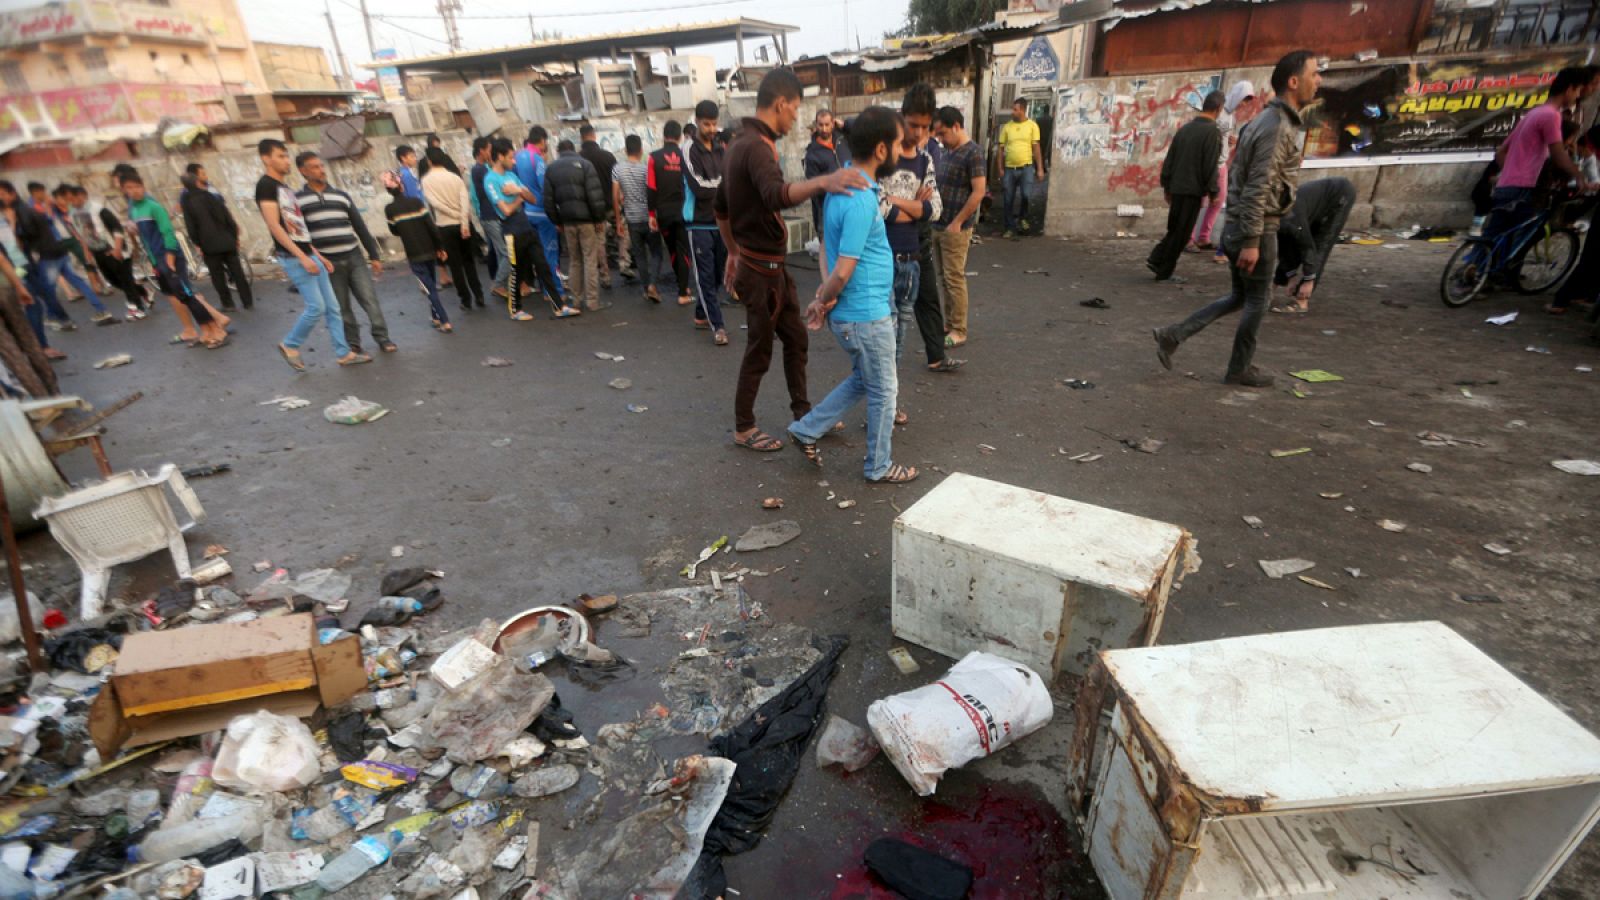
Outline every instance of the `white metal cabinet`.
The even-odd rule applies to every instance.
[[[1533,897],[1544,887],[1600,816],[1600,740],[1440,622],[1424,622],[1310,630],[1176,646],[1106,651],[1081,685],[1069,771],[1073,805],[1081,814],[1088,854],[1113,900],[1132,898],[1430,898],[1499,900]],[[1112,708],[1108,726],[1100,714],[1107,702]]]
[[[1173,580],[1198,565],[1192,537],[1180,527],[956,472],[894,520],[892,629],[895,635],[957,659],[974,650],[993,653],[1055,676],[1062,671],[1082,674],[1100,649],[1151,644],[1157,635]]]

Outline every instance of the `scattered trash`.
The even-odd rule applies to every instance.
[[[1074,390],[1094,389],[1095,384],[1084,380],[1073,378],[1063,379],[1063,384]]]
[[[625,360],[624,356],[601,351],[598,351],[593,354],[597,359],[620,362]]]
[[[1408,470],[1424,474],[1429,474],[1433,471],[1433,467],[1429,464],[1418,462],[1410,462],[1406,467]]]
[[[841,510],[853,508],[857,505],[857,501],[853,499],[845,499],[847,500],[842,500],[837,503],[837,508],[841,509]]]
[[[1313,448],[1307,447],[1279,450],[1271,450],[1269,455],[1273,458],[1284,458],[1311,453]]]
[[[1433,431],[1422,431],[1415,436],[1425,446],[1459,446],[1463,445],[1481,447],[1486,446],[1483,442],[1454,436]]]
[[[259,405],[275,405],[282,411],[290,411],[310,406],[312,401],[301,397],[289,395],[276,397],[258,404]]]
[[[968,896],[973,882],[973,870],[968,866],[894,838],[880,838],[868,846],[864,858],[867,868],[896,894],[914,900],[962,900]]]
[[[232,465],[228,463],[198,465],[181,469],[180,474],[186,479],[204,478],[227,473],[232,471]]]
[[[1124,444],[1139,452],[1150,454],[1154,454],[1160,451],[1165,445],[1166,441],[1147,437],[1136,442],[1127,440],[1123,441]]]
[[[631,413],[643,413],[648,411],[648,406],[633,404],[628,404],[626,408]]]
[[[873,702],[866,713],[872,733],[897,769],[919,796],[931,796],[944,772],[993,753],[1045,726],[1053,716],[1053,706],[1043,680],[1028,667],[987,653],[972,652],[958,662],[936,683]],[[997,735],[987,728],[973,728],[976,709],[987,721],[1008,723],[1009,728]]]
[[[1600,462],[1584,459],[1553,460],[1551,465],[1559,470],[1570,474],[1586,476],[1593,476],[1600,475]]]
[[[848,772],[855,772],[869,764],[877,755],[880,749],[870,732],[836,715],[830,714],[827,723],[818,739],[816,753],[817,764],[819,768],[832,764],[839,764]]]
[[[407,549],[402,545],[393,545],[390,550],[390,554],[391,558],[404,558]]]
[[[1497,595],[1491,594],[1456,594],[1455,597],[1458,601],[1473,604],[1499,604],[1504,601]]]
[[[1593,370],[1592,366],[1586,365],[1579,365],[1575,367],[1575,371],[1579,373],[1592,373]]]
[[[1280,579],[1288,575],[1294,575],[1315,567],[1315,563],[1309,560],[1296,558],[1277,560],[1258,560],[1258,565],[1269,578]]]
[[[619,377],[611,380],[608,384],[611,388],[619,390],[625,390],[632,387],[632,380],[624,377]]]
[[[1103,458],[1103,454],[1084,452],[1068,457],[1069,460],[1081,463],[1091,463]],[[1058,451],[1063,453],[1066,451]]]
[[[981,453],[986,455],[994,453],[997,448],[991,445],[981,443],[976,446]]]
[[[496,356],[487,356],[481,362],[481,366],[486,367],[508,367],[514,364],[512,360]]]
[[[1327,583],[1307,575],[1298,575],[1297,578],[1302,582],[1312,586],[1331,591],[1336,590],[1335,587]]]
[[[1404,523],[1388,519],[1382,519],[1377,524],[1384,530],[1394,533],[1400,533],[1406,531],[1408,526]]]
[[[1518,317],[1519,313],[1515,310],[1498,316],[1489,317],[1485,321],[1490,324],[1499,326],[1509,324],[1515,321]]]
[[[320,777],[319,750],[310,730],[298,719],[261,710],[252,714],[238,716],[229,723],[212,771],[212,779],[218,786],[253,792],[285,792],[305,787]]]
[[[1345,380],[1342,376],[1320,369],[1309,369],[1287,373],[1295,378],[1308,383],[1322,383],[1337,382]]]
[[[905,647],[894,647],[887,651],[887,656],[893,661],[900,673],[906,675],[913,674],[920,670],[920,666]]]
[[[1525,352],[1528,352],[1545,355],[1551,355],[1551,351],[1546,347],[1530,345],[1525,348]]]
[[[388,414],[388,410],[376,402],[364,401],[353,395],[349,395],[324,409],[324,418],[331,423],[353,425],[374,421]]]
[[[1243,521],[1252,529],[1260,529],[1264,527],[1264,521],[1258,517],[1251,515],[1242,516]]]
[[[1023,274],[1034,275],[1040,275],[1049,276],[1049,271],[1041,268],[1034,269],[1025,269]]]
[[[92,366],[96,369],[106,369],[120,367],[133,363],[133,357],[129,354],[124,353],[114,355],[101,360]]]
[[[680,574],[691,579],[695,579],[698,566],[708,560],[729,543],[728,536],[724,535],[702,550],[698,557],[681,570]]]
[[[1088,308],[1105,310],[1111,307],[1103,298],[1096,297],[1086,300],[1080,301],[1079,305]]]
[[[1498,543],[1487,543],[1482,545],[1483,549],[1498,556],[1510,555],[1514,550]]]
[[[1363,578],[1362,569],[1355,567],[1346,567],[1344,570],[1351,578]]]
[[[509,437],[496,438],[490,442],[491,447],[502,448],[509,447],[514,441]]]
[[[801,533],[801,526],[795,521],[786,519],[754,526],[749,529],[740,537],[735,545],[735,550],[742,552],[749,552],[775,548],[796,539]]]
[[[761,504],[762,508],[770,510],[781,509],[784,507],[784,499],[777,497],[770,497],[762,499]]]

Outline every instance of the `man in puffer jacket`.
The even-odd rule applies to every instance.
[[[1276,96],[1240,133],[1234,162],[1229,167],[1229,184],[1222,247],[1231,264],[1232,292],[1191,315],[1181,323],[1153,330],[1159,363],[1171,370],[1171,355],[1185,341],[1225,314],[1242,310],[1224,383],[1256,388],[1270,387],[1275,379],[1252,365],[1257,335],[1268,301],[1275,267],[1278,225],[1294,204],[1304,136],[1300,111],[1314,100],[1321,82],[1318,60],[1311,51],[1297,50],[1280,59],[1272,73],[1272,87]]]
[[[558,145],[559,158],[550,164],[545,172],[543,206],[551,221],[561,229],[571,256],[570,294],[588,310],[603,309],[597,295],[603,279],[602,267],[606,265],[603,227],[607,207],[606,196],[595,167],[580,155],[571,141],[563,140]]]

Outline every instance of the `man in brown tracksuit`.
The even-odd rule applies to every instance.
[[[729,252],[725,282],[746,305],[748,342],[739,373],[735,402],[735,444],[760,452],[778,451],[784,444],[756,428],[754,407],[761,381],[770,366],[774,336],[784,341],[783,360],[792,416],[797,420],[811,410],[806,391],[807,332],[801,318],[794,281],[785,270],[787,231],[780,212],[822,193],[842,193],[869,185],[859,171],[847,168],[798,183],[785,183],[775,142],[787,135],[797,120],[802,86],[792,70],[778,67],[763,77],[758,90],[756,117],[744,119],[738,138],[729,146],[714,206],[716,221]]]

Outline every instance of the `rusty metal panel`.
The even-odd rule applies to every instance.
[[[1158,809],[1159,784],[1167,778],[1131,731],[1137,728],[1129,722],[1120,706],[1113,714],[1108,752],[1105,756],[1086,828],[1086,848],[1101,883],[1112,900],[1169,900],[1180,897],[1195,855],[1195,847],[1173,841]]]
[[[1364,50],[1377,50],[1381,56],[1409,56],[1418,41],[1418,27],[1432,7],[1432,0],[1392,0],[1354,4],[1347,0],[1282,0],[1263,4],[1215,2],[1196,8],[1123,20],[1101,37],[1096,75],[1139,74],[1271,64],[1288,52],[1305,47],[1330,58],[1347,58]]]

